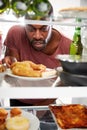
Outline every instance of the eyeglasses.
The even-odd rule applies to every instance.
[[[30,32],[36,32],[36,30],[40,30],[42,32],[47,32],[49,30],[50,26],[44,25],[39,28],[35,28],[34,26],[30,25],[26,25],[26,29]]]

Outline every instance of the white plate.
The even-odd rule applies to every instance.
[[[19,76],[12,74],[11,70],[9,69],[8,68],[7,75],[8,75],[14,78],[18,78],[19,79],[33,81],[31,80],[37,81],[38,80],[42,80],[54,78],[58,75],[55,74],[47,77],[29,77]],[[51,70],[53,69],[49,69],[49,71]]]
[[[38,130],[40,126],[40,122],[38,118],[34,115],[33,114],[26,111],[22,110],[22,115],[28,119],[29,119],[30,125],[29,130]],[[8,110],[8,118],[10,114],[9,115],[10,110],[9,112]]]
[[[79,10],[77,7],[74,11],[73,8],[72,8],[68,10],[60,10],[59,13],[60,14],[64,17],[71,18],[71,17],[74,18],[81,18],[85,19],[86,18],[87,20],[87,9],[85,10]]]

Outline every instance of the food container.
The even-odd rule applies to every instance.
[[[83,130],[81,129],[87,130],[87,106],[80,104],[62,104],[64,105],[60,104],[62,105],[52,104],[48,106],[50,107],[49,108],[57,125],[58,126],[58,130],[61,129],[63,129],[66,130],[64,129],[75,130],[73,129],[78,130]]]
[[[56,58],[57,59],[60,61],[61,65],[62,66],[64,71],[67,72],[74,74],[85,75],[87,75],[87,56],[72,55],[67,55],[69,54],[65,55],[57,55]]]
[[[60,74],[60,78],[63,84],[63,85],[68,86],[82,86],[86,87],[87,85],[87,75],[82,75],[69,73],[64,71],[63,70]]]

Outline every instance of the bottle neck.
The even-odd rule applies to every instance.
[[[77,42],[81,40],[81,28],[80,27],[76,27],[75,30],[75,32],[73,37],[73,41],[77,43]]]
[[[78,35],[81,35],[81,28],[80,27],[76,27],[75,29],[75,33]]]
[[[81,27],[80,26],[76,26],[75,28],[75,32],[77,35],[81,35]],[[81,19],[80,18],[76,18],[76,23],[79,24],[81,23]]]

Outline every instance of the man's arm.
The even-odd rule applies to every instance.
[[[19,54],[17,50],[13,48],[9,49],[11,48],[6,47],[5,56],[5,57],[8,56],[15,57],[19,62]]]
[[[18,50],[12,49],[10,49],[6,47],[5,55],[3,59],[2,58],[2,63],[6,63],[7,67],[10,67],[13,62],[19,61],[19,55],[17,51]]]
[[[19,46],[18,45],[19,37],[21,37],[21,33],[19,36],[19,31],[20,33],[21,27],[19,26],[14,26],[10,28],[7,34],[6,39],[5,39],[3,44],[4,44],[5,47],[6,45],[6,49],[4,59],[3,58],[2,62],[7,64],[8,67],[10,67],[10,66],[14,60],[15,57],[19,62],[19,58],[20,60],[19,56],[20,57],[19,54],[18,48]]]

